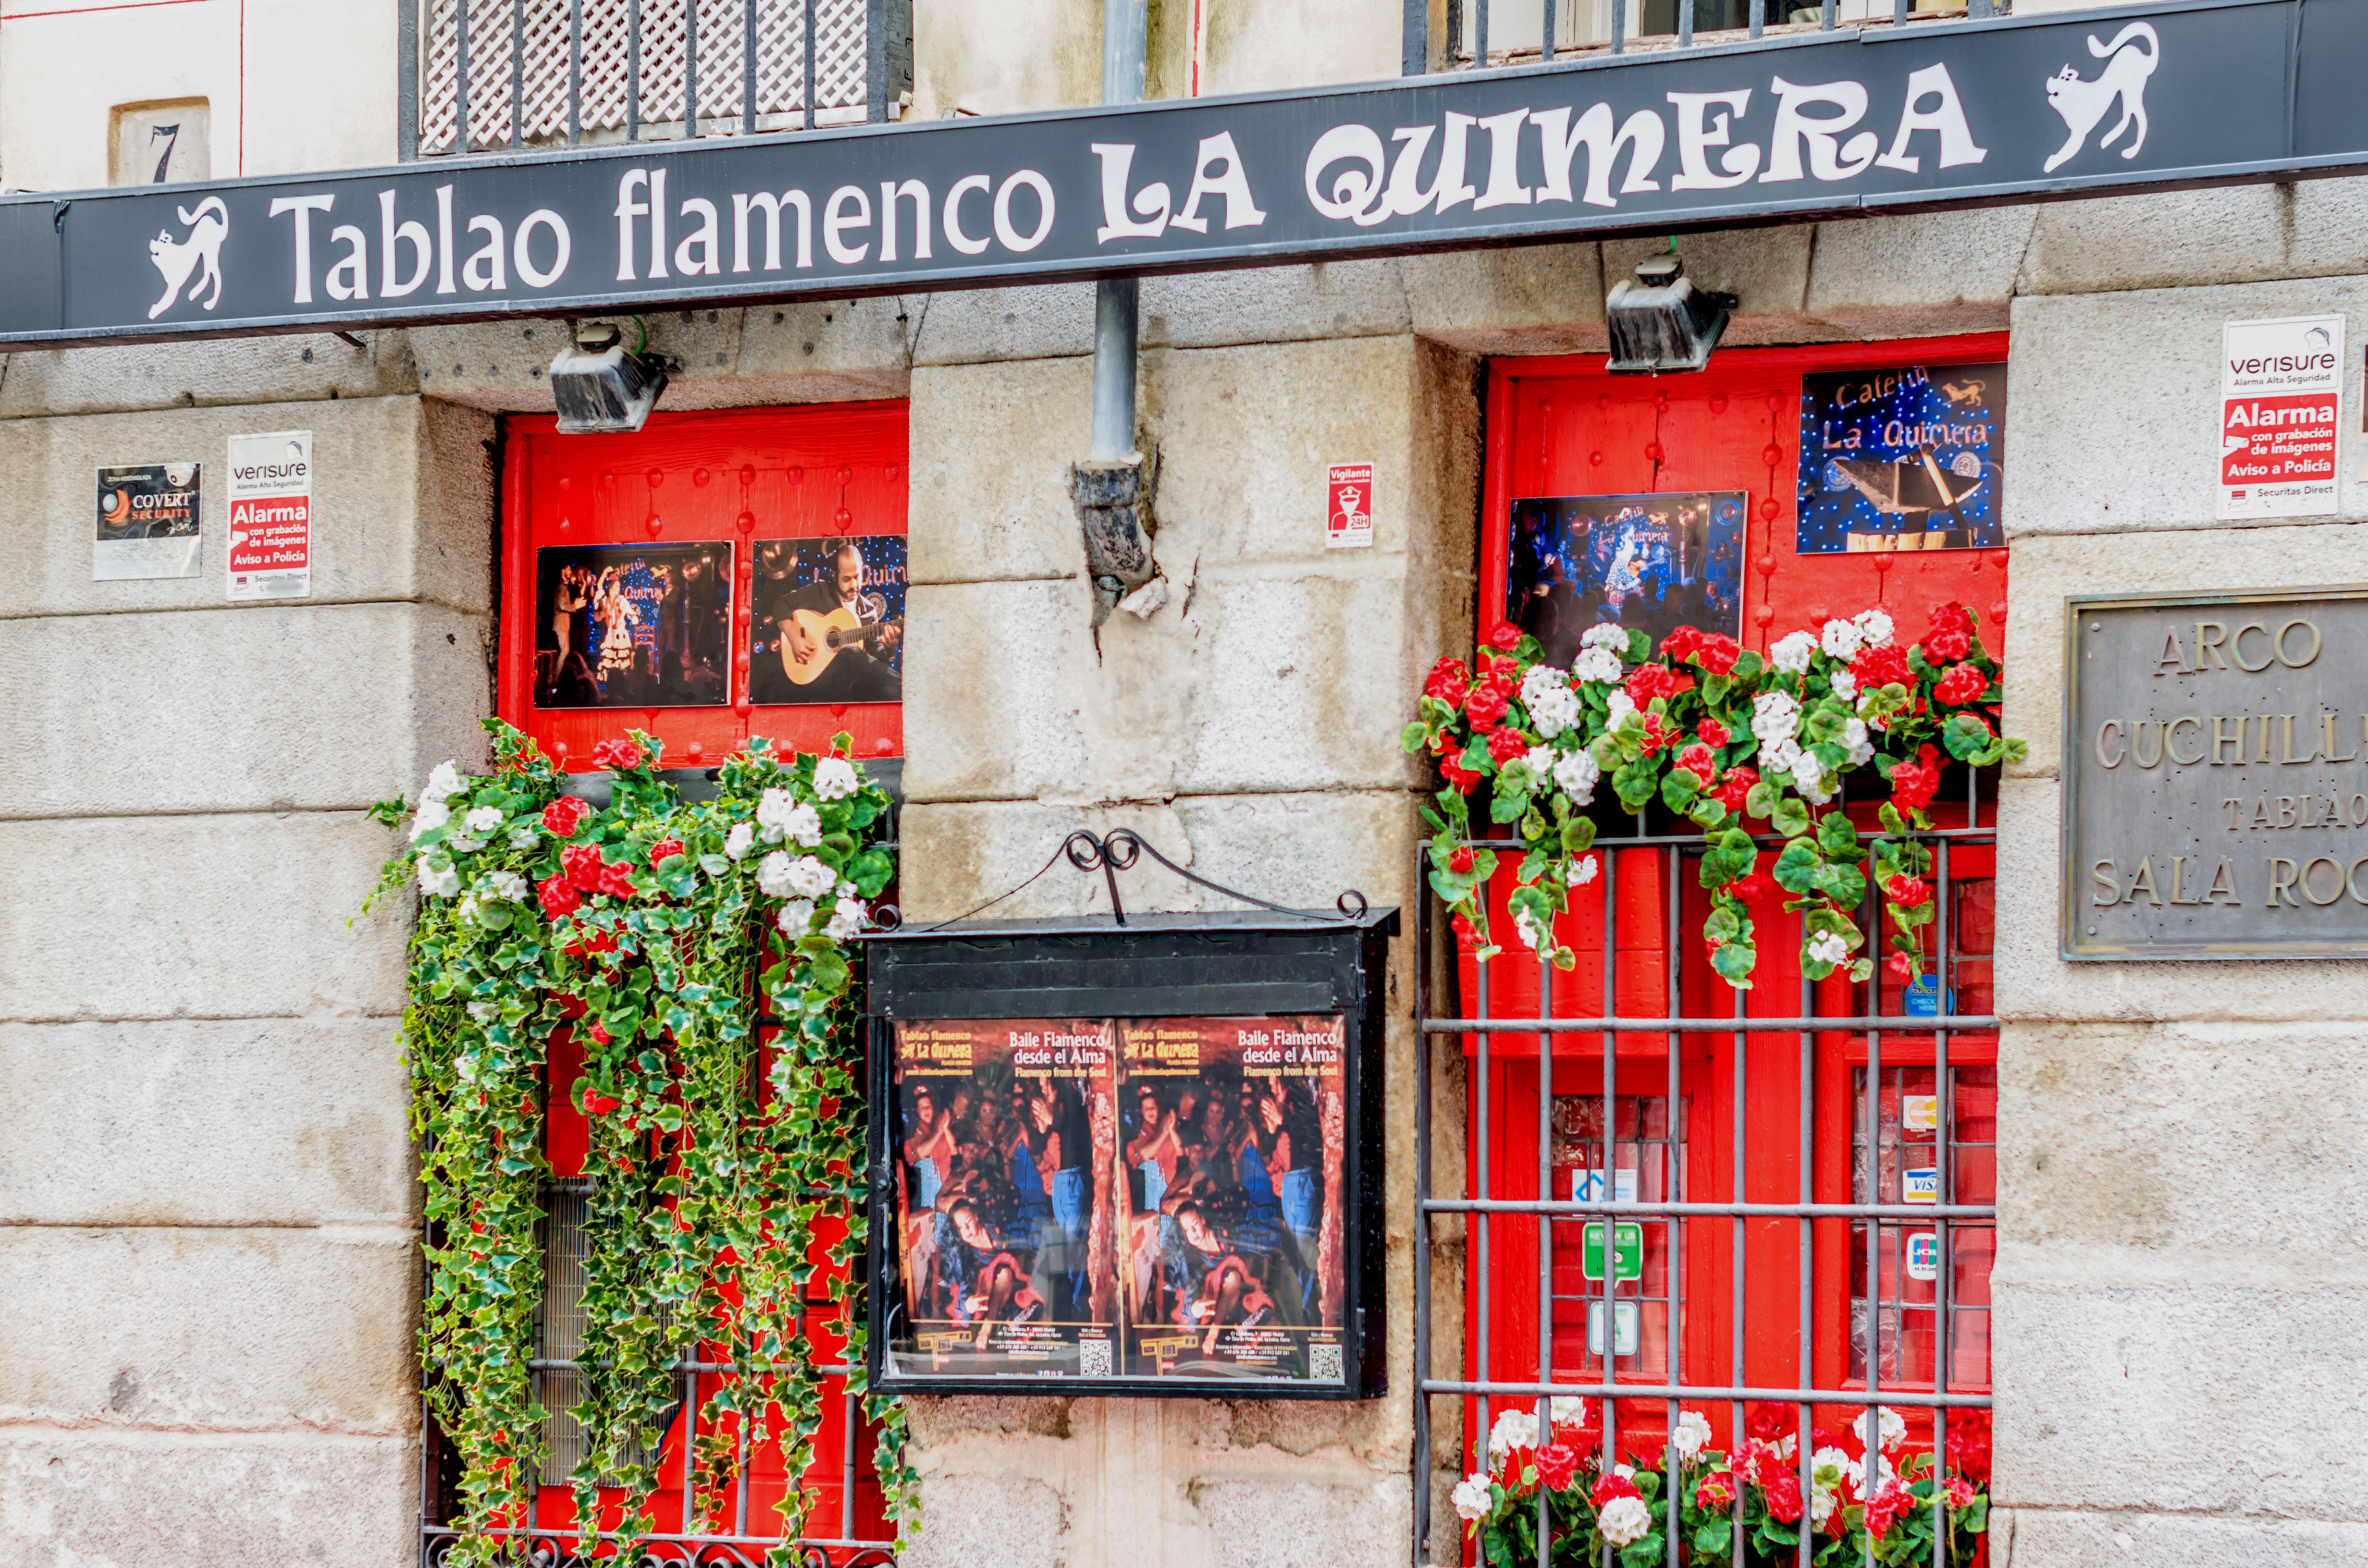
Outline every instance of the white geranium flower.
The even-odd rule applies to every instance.
[[[1517,1449],[1537,1447],[1538,1425],[1534,1412],[1508,1409],[1497,1415],[1489,1435],[1488,1449],[1493,1462]]]
[[[1805,797],[1821,796],[1824,792],[1824,766],[1812,752],[1803,750],[1794,759],[1791,772],[1795,789]]]
[[[727,834],[724,845],[724,853],[731,860],[737,861],[745,858],[753,846],[755,835],[754,824],[745,821],[734,824]]]
[[[1675,1431],[1672,1435],[1672,1445],[1682,1459],[1691,1460],[1707,1447],[1712,1439],[1712,1428],[1707,1419],[1697,1412],[1686,1411],[1681,1413]]]
[[[1616,730],[1630,716],[1638,711],[1636,706],[1624,690],[1615,690],[1609,694],[1607,710],[1607,730]]]
[[[1861,1498],[1870,1497],[1896,1476],[1895,1470],[1880,1452],[1870,1452],[1862,1463],[1851,1467],[1848,1472],[1853,1489]],[[1871,1477],[1866,1473],[1870,1469],[1873,1472]]]
[[[1856,717],[1846,722],[1843,744],[1847,751],[1849,766],[1855,767],[1871,759],[1874,750],[1869,738],[1866,724]]]
[[[1575,806],[1583,806],[1591,802],[1592,792],[1600,776],[1600,767],[1591,755],[1583,750],[1563,754],[1553,762],[1551,772],[1556,787],[1572,800]]]
[[[448,760],[433,768],[423,792],[423,801],[441,803],[462,787],[462,780],[453,761]]]
[[[483,883],[489,896],[504,902],[521,903],[527,899],[529,886],[525,877],[516,871],[499,871],[488,876]]]
[[[461,880],[459,872],[447,857],[429,851],[419,854],[416,863],[416,873],[419,885],[425,893],[438,897],[451,897],[459,892]]]
[[[522,850],[530,849],[534,846],[539,833],[536,819],[530,819],[510,828],[507,835],[507,840],[512,847]]]
[[[1817,639],[1806,631],[1795,631],[1779,641],[1770,651],[1770,660],[1776,668],[1786,673],[1798,674],[1805,670],[1817,645]]]
[[[1588,629],[1582,635],[1581,642],[1583,647],[1588,649],[1603,649],[1624,654],[1630,644],[1629,634],[1625,629],[1615,624],[1600,623]]]
[[[1827,622],[1823,628],[1819,642],[1824,651],[1832,657],[1848,660],[1856,654],[1861,643],[1861,632],[1853,620],[1833,619]]]
[[[1568,885],[1575,888],[1586,886],[1594,881],[1598,872],[1598,863],[1595,855],[1589,854],[1578,858],[1573,865],[1568,874]]]
[[[1474,1473],[1466,1477],[1456,1485],[1452,1494],[1452,1505],[1459,1517],[1467,1522],[1473,1522],[1485,1518],[1493,1507],[1493,1494],[1490,1482],[1485,1474]]]
[[[477,919],[478,908],[477,895],[472,892],[463,896],[456,906],[456,915],[465,922],[474,923]]]
[[[1603,648],[1589,648],[1583,651],[1574,662],[1572,672],[1574,679],[1581,683],[1611,684],[1619,682],[1624,675],[1624,666],[1617,654]]]
[[[1895,626],[1891,617],[1878,608],[1860,613],[1854,619],[1861,645],[1867,648],[1878,648],[1889,644],[1895,633]]]
[[[1813,1528],[1823,1529],[1838,1506],[1838,1498],[1834,1490],[1819,1486],[1813,1488],[1810,1503],[1810,1512]]]
[[[1849,959],[1850,949],[1848,943],[1837,933],[1824,932],[1812,938],[1805,949],[1805,956],[1813,961],[1837,965],[1846,962]]]
[[[1543,780],[1550,778],[1558,755],[1553,747],[1542,745],[1531,748],[1518,761],[1537,778]]]
[[[1578,1396],[1554,1396],[1550,1400],[1549,1412],[1551,1423],[1556,1426],[1566,1425],[1584,1426],[1588,1419],[1590,1400]],[[1591,857],[1588,857],[1590,868],[1588,875],[1591,879]],[[1574,881],[1579,881],[1574,872]]]
[[[426,833],[447,825],[451,815],[440,798],[425,798],[416,812],[411,838],[414,843]]]
[[[791,892],[790,878],[792,858],[784,852],[774,851],[763,858],[757,872],[759,890],[768,897],[784,897]]]
[[[485,844],[484,840],[458,831],[448,834],[445,843],[447,848],[454,854],[472,854],[483,849]]]
[[[1772,741],[1790,739],[1797,731],[1800,710],[1798,701],[1783,691],[1764,691],[1755,698],[1751,732],[1764,744]]]
[[[1788,737],[1762,742],[1759,754],[1761,776],[1770,782],[1781,783],[1778,776],[1791,773],[1801,755],[1798,744]]]
[[[768,846],[790,841],[803,847],[812,847],[820,841],[819,815],[811,804],[795,801],[786,789],[769,789],[761,793],[756,815],[759,835]]]
[[[825,926],[825,934],[832,941],[845,941],[860,932],[866,917],[865,906],[858,900],[847,896],[837,899],[834,910]]]
[[[1810,1471],[1813,1484],[1821,1489],[1839,1487],[1844,1478],[1854,1472],[1856,1460],[1846,1451],[1831,1445],[1816,1449],[1811,1457]]]
[[[855,883],[850,880],[842,878],[836,885],[833,895],[842,899],[854,895],[858,891]]]
[[[814,786],[816,796],[826,801],[841,799],[855,794],[861,786],[861,777],[856,767],[847,759],[835,756],[825,756],[817,760],[814,777]]]
[[[1876,1406],[1861,1414],[1852,1423],[1852,1429],[1865,1448],[1885,1451],[1905,1438],[1907,1425],[1900,1415],[1888,1407]],[[1879,1439],[1869,1437],[1871,1418],[1879,1418]]]
[[[787,901],[777,916],[777,924],[783,932],[793,937],[802,936],[810,928],[815,906],[812,900],[800,898]]]
[[[1544,924],[1530,912],[1525,910],[1516,912],[1514,921],[1518,937],[1524,946],[1533,951],[1543,950],[1549,947],[1550,939]]]
[[[758,870],[758,887],[768,897],[795,896],[810,900],[818,899],[831,891],[837,881],[836,873],[826,864],[809,855],[793,858],[781,850],[767,855]]]
[[[1543,665],[1533,666],[1524,676],[1519,698],[1534,728],[1543,738],[1551,739],[1577,720],[1580,704],[1565,673],[1554,666]]]
[[[498,806],[484,805],[470,810],[463,821],[470,834],[481,837],[490,836],[505,822],[505,814]]]
[[[1846,700],[1855,696],[1857,688],[1855,676],[1849,669],[1838,668],[1831,671],[1828,678],[1830,688],[1834,695]]]
[[[1599,1513],[1597,1524],[1606,1540],[1615,1546],[1623,1547],[1642,1538],[1651,1528],[1652,1519],[1648,1506],[1640,1497],[1622,1496],[1608,1502]]]

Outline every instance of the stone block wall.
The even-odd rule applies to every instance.
[[[420,1461],[416,1365],[418,1214],[395,1033],[407,898],[353,922],[393,840],[361,812],[373,800],[416,789],[435,761],[483,759],[477,720],[489,708],[491,421],[373,382],[375,358],[324,337],[172,350],[12,356],[0,403],[0,455],[17,500],[0,537],[0,680],[13,698],[0,780],[0,1563],[404,1562],[414,1553]],[[225,603],[226,439],[233,433],[294,428],[315,432],[314,597],[301,603]],[[98,584],[89,579],[97,466],[193,459],[204,463],[200,575]]]

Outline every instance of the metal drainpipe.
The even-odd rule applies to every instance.
[[[1135,406],[1139,282],[1134,277],[1099,281],[1097,292],[1091,460],[1122,459],[1135,449]],[[1105,104],[1141,104],[1144,96],[1148,0],[1104,0],[1102,90]]]

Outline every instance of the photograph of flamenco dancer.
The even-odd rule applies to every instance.
[[[1126,1301],[1129,1376],[1304,1379],[1337,1375],[1342,1293],[1343,1023],[1338,1017],[1121,1020],[1119,1100],[1123,1164],[1120,1276]]]
[[[892,1153],[898,1169],[897,1267],[902,1310],[892,1317],[886,1351],[894,1363],[917,1374],[988,1376],[1109,1368],[1118,1298],[1110,1260],[1110,1184],[1114,1156],[1110,1087],[1110,1026],[1104,1022],[981,1020],[903,1023],[897,1028]]]

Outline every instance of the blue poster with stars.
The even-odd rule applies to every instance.
[[[1989,548],[2004,545],[1999,506],[2007,376],[2004,362],[1858,369],[1804,377],[1795,551],[1803,554],[1875,551]]]

